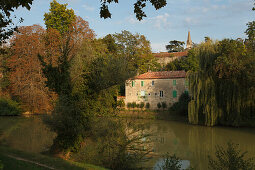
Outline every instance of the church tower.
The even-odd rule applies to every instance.
[[[186,49],[191,49],[192,47],[192,42],[190,34],[190,31],[188,31],[188,36],[186,44]]]

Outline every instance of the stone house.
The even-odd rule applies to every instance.
[[[125,90],[125,105],[127,106],[128,103],[136,102],[139,105],[142,101],[146,106],[146,102],[150,104],[150,109],[157,109],[157,104],[164,102],[167,104],[167,107],[171,106],[173,103],[177,102],[182,93],[188,92],[188,82],[186,79],[186,71],[161,71],[159,72],[148,72],[137,76],[133,78],[126,81]]]
[[[177,59],[179,59],[183,57],[187,57],[188,53],[188,51],[183,51],[185,52],[175,52],[169,53],[167,52],[153,53],[154,57],[156,58],[158,63],[163,67],[164,67],[169,63]]]

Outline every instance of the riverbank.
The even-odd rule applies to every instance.
[[[117,117],[124,118],[128,118],[145,119],[151,119],[162,120],[179,121],[184,122],[188,122],[188,120],[187,116],[177,115],[177,114],[173,112],[169,112],[168,110],[148,110],[126,110],[122,109],[124,110],[119,110],[116,114]]]
[[[85,169],[92,170],[105,170],[104,168],[96,166],[89,164],[80,163],[76,162],[68,161],[58,158],[40,154],[23,152],[24,151],[20,151],[4,146],[0,146],[0,158],[2,165],[3,163],[4,170],[10,170],[19,169],[30,170],[47,169],[51,169],[72,170],[81,170]]]

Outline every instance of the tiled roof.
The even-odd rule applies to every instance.
[[[179,78],[185,78],[186,74],[186,72],[184,71],[162,71],[158,72],[148,72],[137,76],[133,79],[164,79]]]
[[[169,53],[167,52],[153,53],[154,56],[159,58],[166,57],[180,57],[187,56],[188,55],[188,51],[183,51],[185,52],[177,52]]]

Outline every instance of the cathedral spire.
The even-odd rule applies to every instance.
[[[192,42],[190,34],[190,31],[188,31],[188,36],[186,46],[187,50],[188,49],[192,48]]]

